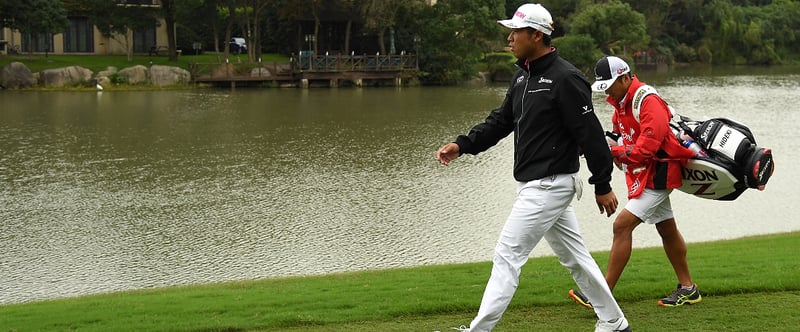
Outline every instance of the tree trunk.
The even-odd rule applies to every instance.
[[[316,0],[312,5],[312,13],[315,21],[314,28],[314,29],[313,52],[314,56],[318,55],[318,45],[319,31],[320,25],[321,25],[319,16],[317,11]]]
[[[228,22],[226,27],[224,45],[224,53],[227,61],[227,59],[230,53],[230,43],[233,25],[234,23],[235,9],[235,5],[229,2],[228,7],[229,13]]]
[[[215,21],[212,25],[212,33],[214,40],[214,49],[215,53],[217,56],[217,62],[221,62],[220,54],[219,35],[219,31],[217,22]]]
[[[350,40],[351,36],[352,20],[348,20],[346,25],[344,54],[350,54]]]
[[[133,60],[133,49],[132,42],[131,42],[133,35],[133,31],[129,29],[128,30],[125,35],[124,42],[127,54],[127,59],[129,62]]]
[[[168,55],[170,61],[177,61],[177,54],[175,26],[175,0],[161,0],[162,7],[162,11],[164,18],[167,31],[168,45]]]
[[[260,59],[262,55],[261,48],[261,39],[260,18],[263,12],[269,4],[269,2],[261,0],[262,1],[258,1],[254,11],[253,39],[251,48],[254,49],[252,53],[256,59]]]
[[[245,31],[244,36],[246,45],[248,45],[247,50],[248,63],[253,63],[253,53],[254,55],[252,42],[252,37],[253,35],[252,30],[251,17],[247,13],[246,9],[244,14],[245,20]]]
[[[378,42],[381,55],[382,54],[387,54],[385,44],[385,39],[384,37],[386,29],[385,27],[383,28],[381,28],[378,34]]]

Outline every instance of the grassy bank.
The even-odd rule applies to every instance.
[[[20,55],[0,55],[0,68],[14,62],[20,62],[24,64],[33,72],[38,72],[45,69],[61,68],[71,66],[80,66],[88,69],[96,73],[112,66],[121,69],[138,65],[150,66],[151,64],[173,66],[188,69],[191,63],[218,63],[225,60],[223,55],[210,54],[192,55],[181,55],[176,62],[171,61],[165,56],[136,55],[130,62],[125,55],[48,55],[38,54],[30,56],[26,54]],[[270,54],[263,56],[262,62],[288,62],[288,57]],[[230,55],[229,62],[247,62],[247,55]]]
[[[13,305],[0,306],[0,331],[434,331],[468,323],[476,312],[490,268],[489,262],[339,274],[310,277],[264,280],[140,291]],[[675,286],[675,278],[662,250],[658,248],[634,250],[633,259],[614,292],[636,331],[735,331],[756,330],[791,331],[800,326],[800,318],[796,313],[800,305],[800,232],[707,243],[689,244],[690,263],[693,275],[704,295],[704,302],[698,305],[676,308],[660,308],[655,303]],[[580,331],[591,330],[595,320],[593,313],[572,303],[565,294],[574,286],[566,271],[553,256],[530,260],[523,270],[520,287],[511,306],[495,331],[526,331],[535,330]],[[608,252],[595,253],[599,265],[606,266]]]

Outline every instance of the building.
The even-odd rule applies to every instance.
[[[90,17],[77,15],[68,15],[69,26],[63,32],[33,35],[20,33],[19,31],[0,26],[0,53],[6,54],[13,53],[26,53],[31,52],[39,54],[47,53],[54,54],[87,54],[110,55],[126,55],[129,48],[135,54],[149,53],[155,51],[166,52],[167,40],[167,34],[166,25],[162,19],[152,27],[140,30],[129,30],[126,35],[116,35],[106,36],[95,26],[91,22]],[[160,0],[117,0],[119,6],[129,7],[133,6],[160,7]]]

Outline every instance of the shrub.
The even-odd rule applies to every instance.
[[[681,42],[674,50],[675,61],[680,62],[695,62],[699,60],[698,55],[695,49]]]
[[[127,83],[127,79],[125,76],[121,75],[117,72],[116,72],[109,75],[108,78],[112,84],[117,85],[125,84]]]
[[[583,71],[588,73],[592,71],[598,59],[604,56],[596,46],[595,41],[588,35],[578,34],[580,35],[569,35],[553,39],[553,45],[557,47],[559,55]]]

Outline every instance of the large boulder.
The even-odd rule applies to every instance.
[[[150,80],[152,85],[161,86],[184,84],[191,82],[191,74],[186,70],[178,67],[158,65],[152,65],[150,68]]]
[[[127,83],[132,85],[139,84],[145,84],[150,83],[150,72],[146,66],[140,65],[136,65],[136,66],[125,68],[119,71],[119,74],[124,77]]]
[[[68,67],[42,70],[39,77],[42,86],[49,87],[77,86],[81,85],[85,85],[92,80],[93,72],[86,68],[78,66],[70,66]]]
[[[13,62],[5,66],[0,71],[0,87],[8,89],[13,89],[30,87],[36,83],[36,81],[31,71],[22,62]]]

